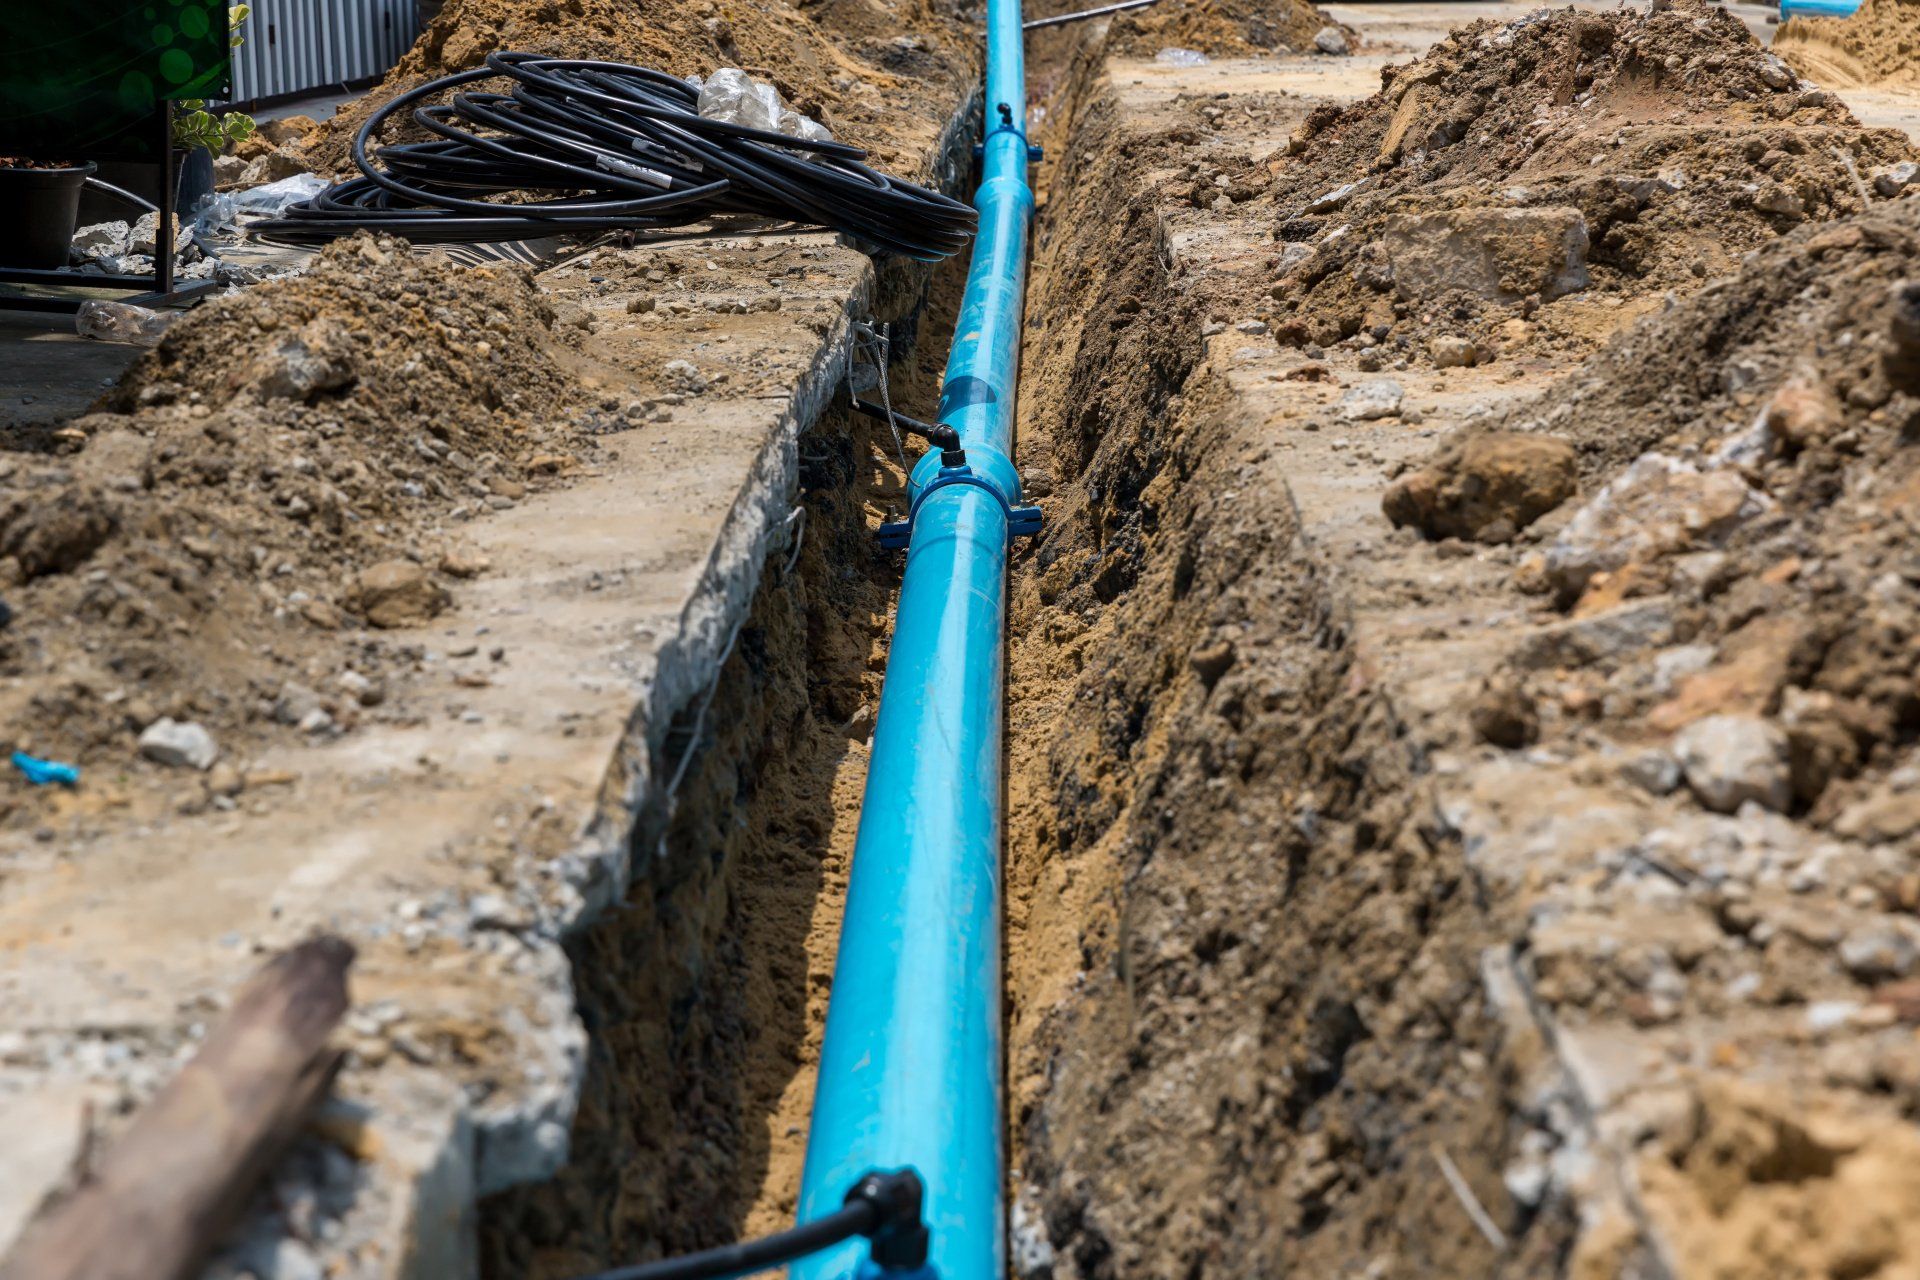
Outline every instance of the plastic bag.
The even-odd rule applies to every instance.
[[[1160,49],[1155,57],[1155,62],[1161,65],[1177,67],[1195,67],[1209,64],[1210,60],[1205,54],[1189,49],[1171,46]]]
[[[119,302],[91,300],[81,303],[76,314],[76,331],[81,337],[150,347],[156,345],[176,317],[175,313],[159,312]]]
[[[327,180],[311,173],[296,175],[234,194],[237,212],[251,216],[277,217],[292,205],[312,198],[330,185]]]
[[[722,68],[707,77],[699,92],[698,111],[702,117],[783,134],[812,141],[830,141],[832,136],[825,127],[786,106],[774,85],[755,80],[738,68]]]
[[[236,229],[239,209],[236,195],[229,193],[207,193],[199,198],[194,207],[189,226],[194,241],[202,241]]]

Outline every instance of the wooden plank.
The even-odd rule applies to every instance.
[[[328,1088],[343,1056],[327,1040],[348,1007],[346,975],[355,951],[344,939],[323,935],[277,956],[244,988],[179,1075],[145,1106],[74,1191],[44,1206],[0,1269],[0,1280],[182,1280],[196,1273],[246,1200],[249,1192]]]

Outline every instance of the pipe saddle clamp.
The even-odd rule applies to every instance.
[[[943,465],[919,490],[912,502],[906,520],[883,522],[876,534],[880,547],[887,550],[903,549],[909,546],[913,524],[924,502],[934,493],[944,488],[962,485],[983,489],[996,499],[1007,517],[1009,538],[1031,537],[1039,533],[1042,526],[1042,512],[1037,506],[1017,504],[1010,500],[1000,484],[973,469],[968,463],[951,466]]]

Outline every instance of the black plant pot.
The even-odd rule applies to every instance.
[[[91,162],[79,166],[55,169],[0,168],[0,267],[56,269],[67,265],[83,184],[97,167]]]

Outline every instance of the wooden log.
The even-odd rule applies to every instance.
[[[245,1203],[252,1188],[329,1087],[343,1055],[328,1048],[328,1037],[348,1007],[346,974],[355,952],[344,939],[323,935],[277,956],[246,986],[191,1060],[136,1116],[74,1191],[43,1206],[0,1268],[0,1280],[184,1280],[199,1270]]]

